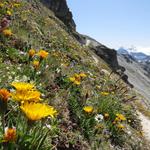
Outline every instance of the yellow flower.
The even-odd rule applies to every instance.
[[[35,60],[34,59],[33,64],[34,68],[37,69],[39,67],[40,63],[39,61]]]
[[[39,120],[48,116],[52,117],[53,118],[57,113],[57,111],[51,106],[45,104],[37,103],[24,103],[21,107],[20,105],[21,110],[25,113],[26,116],[29,120],[34,121]]]
[[[108,113],[105,113],[104,116],[106,119],[110,116],[109,115]]]
[[[94,108],[91,106],[85,106],[84,108],[83,106],[83,110],[88,113],[94,112],[93,111]]]
[[[120,120],[117,116],[115,119],[115,122],[121,121]]]
[[[101,95],[104,96],[108,96],[109,94],[109,92],[101,92]]]
[[[102,87],[98,85],[97,86],[96,84],[96,88],[99,89]]]
[[[20,91],[12,92],[11,95],[13,100],[20,102],[27,102],[25,101],[32,102],[37,102],[43,99],[40,98],[41,94],[40,92],[35,90],[30,90],[32,91]]]
[[[126,119],[124,115],[120,114],[116,114],[117,118],[121,121],[125,121]]]
[[[80,75],[75,73],[74,76],[76,79],[76,80],[80,80]]]
[[[82,83],[80,81],[76,80],[74,82],[75,85],[80,85]]]
[[[9,10],[8,11],[7,9],[6,14],[10,16],[12,15],[12,12]]]
[[[117,127],[122,130],[123,128],[124,130],[125,126],[121,124],[118,124]]]
[[[80,73],[79,76],[83,78],[84,78],[88,76],[84,73]]]
[[[19,6],[20,8],[20,4],[18,3],[14,3],[13,6],[18,8]]]
[[[75,77],[71,77],[68,79],[72,82],[74,82],[75,81]]]
[[[43,58],[41,59],[47,58],[49,53],[44,50],[40,50],[37,55],[41,57],[39,58]]]
[[[1,8],[5,5],[3,3],[0,3],[0,8]]]
[[[16,128],[12,127],[14,128],[5,128],[4,141],[4,142],[15,141],[16,139]]]
[[[12,31],[9,29],[5,29],[1,32],[6,36],[11,36],[12,35]]]
[[[7,102],[7,101],[11,94],[10,93],[7,89],[0,89],[0,99],[6,102]]]
[[[116,94],[114,93],[116,92],[111,92],[112,95]]]
[[[38,91],[36,89],[34,85],[29,83],[21,82],[14,82],[11,84],[15,89],[15,91],[11,92],[12,99],[16,101],[22,102],[23,101],[30,101],[30,102],[32,101],[37,102],[41,100],[40,95],[41,97],[41,93]]]
[[[28,53],[30,57],[33,57],[35,55],[36,51],[34,49],[30,49]]]
[[[74,76],[75,77],[71,77],[68,79],[76,85],[80,85],[81,84],[80,79],[79,79]]]
[[[20,82],[13,82],[11,85],[18,91],[26,91],[36,89],[35,86],[36,85],[30,84],[32,83]]]

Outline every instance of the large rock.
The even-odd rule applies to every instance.
[[[83,42],[83,38],[82,40],[82,44],[84,44],[89,47],[92,50],[100,57],[107,62],[112,69],[115,70],[121,69],[118,63],[117,58],[117,52],[113,49],[111,49],[105,46],[93,39],[87,36],[83,35],[82,37],[84,38],[84,43]]]
[[[66,0],[40,0],[43,4],[53,11],[58,18],[63,22],[64,22],[65,26],[66,24],[70,30],[74,30],[75,32],[76,26],[76,25],[73,19],[72,12],[69,10]]]
[[[87,46],[93,51],[108,64],[115,73],[119,74],[124,81],[131,87],[133,87],[133,86],[128,80],[128,76],[125,74],[124,73],[126,69],[123,67],[119,65],[117,57],[117,53],[116,50],[112,49],[111,49],[103,45],[92,38],[88,36],[84,35],[78,34],[78,36],[76,35],[77,40],[82,44]]]

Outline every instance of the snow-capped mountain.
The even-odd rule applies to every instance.
[[[118,54],[124,55],[128,56],[127,55],[131,57],[137,61],[138,62],[150,62],[150,56],[142,52],[138,52],[135,47],[127,48],[121,47],[117,50]]]

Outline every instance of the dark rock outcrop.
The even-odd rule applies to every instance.
[[[82,44],[87,46],[93,51],[109,65],[114,72],[121,76],[122,80],[124,80],[130,87],[134,87],[133,86],[128,80],[128,76],[125,74],[124,73],[126,69],[123,67],[119,65],[117,57],[117,51],[113,49],[111,49],[105,46],[93,39],[88,36],[84,35],[81,35],[81,34],[76,37],[78,41]]]
[[[83,37],[84,39],[84,45],[88,46],[91,50],[92,50],[100,57],[107,62],[112,69],[116,71],[116,70],[121,69],[121,68],[118,63],[117,58],[117,52],[113,49],[111,49],[105,46],[93,39],[87,36],[83,35],[82,38],[83,36],[82,41],[82,45],[83,43]]]
[[[56,17],[58,17],[66,26],[67,24],[67,27],[71,30],[75,31],[76,27],[76,25],[73,19],[73,16],[71,11],[69,10],[66,0],[40,0],[43,4],[54,12]]]

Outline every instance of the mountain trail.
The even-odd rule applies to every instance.
[[[142,126],[144,135],[149,142],[150,140],[150,119],[142,114],[141,112],[138,112],[139,118],[141,121]]]

